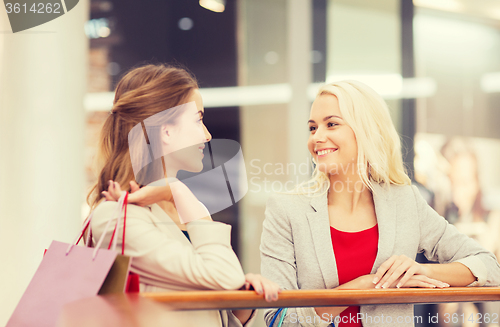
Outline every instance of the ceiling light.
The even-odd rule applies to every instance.
[[[444,11],[455,12],[460,12],[464,10],[465,9],[463,4],[456,0],[413,0],[414,5],[418,7],[423,7],[440,10]]]
[[[226,1],[224,0],[200,0],[199,2],[200,6],[201,6],[209,10],[216,12],[224,12],[225,8]]]
[[[493,93],[500,92],[500,72],[490,72],[492,73],[487,73],[482,75],[480,82],[481,88],[484,92],[489,93]]]

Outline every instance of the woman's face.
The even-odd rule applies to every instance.
[[[339,174],[337,175],[357,174],[357,169],[356,165],[357,159],[357,145],[355,135],[351,127],[347,125],[343,119],[341,114],[337,97],[333,95],[319,95],[313,103],[310,114],[310,119],[308,123],[310,132],[308,142],[308,147],[309,151],[315,160],[319,170],[330,175]]]
[[[175,124],[164,126],[165,131],[163,131],[164,139],[164,144],[167,149],[165,159],[165,163],[168,171],[174,171],[183,170],[193,172],[200,172],[203,168],[202,160],[203,156],[204,143],[210,141],[212,137],[203,122],[204,110],[202,99],[199,90],[195,89],[191,93],[184,110],[176,120]]]

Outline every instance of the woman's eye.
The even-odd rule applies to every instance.
[[[316,128],[317,127],[311,126],[310,125],[309,130],[310,132],[314,131]]]
[[[328,127],[332,127],[338,125],[338,124],[333,122],[329,122],[327,125]]]

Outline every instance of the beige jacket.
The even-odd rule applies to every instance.
[[[422,252],[429,260],[444,263],[459,261],[469,268],[477,280],[469,286],[497,286],[500,282],[500,267],[494,255],[484,249],[474,240],[460,233],[428,205],[414,186],[390,186],[385,188],[375,183],[374,201],[379,231],[378,251],[371,273],[375,273],[378,267],[393,255],[405,255],[411,258]],[[262,275],[277,283],[284,289],[330,289],[339,285],[336,263],[332,245],[326,195],[314,197],[282,194],[270,198],[267,205],[261,243],[261,271]],[[414,326],[413,305],[409,304],[400,305],[369,305],[361,306],[360,310],[363,326]],[[320,321],[313,308],[289,308],[283,326],[327,326],[327,323]],[[265,312],[266,323],[269,324],[276,310],[272,309]]]
[[[238,289],[245,283],[245,277],[240,263],[230,244],[230,238],[231,226],[220,222],[196,221],[187,224],[187,230],[191,239],[191,243],[173,221],[157,204],[146,207],[141,207],[134,205],[127,206],[125,255],[133,257],[131,271],[140,275],[140,292],[162,292],[192,290],[231,290]],[[229,311],[212,311],[183,311],[177,313],[192,326],[229,327],[242,326],[239,320]],[[115,214],[117,202],[101,202],[94,211],[92,222],[92,231],[95,239],[99,239],[109,219],[113,218],[112,227],[116,222]],[[103,244],[109,244],[112,228],[106,232]],[[118,243],[117,250],[121,251],[122,237],[121,227],[118,233]],[[248,327],[252,319],[244,325]]]

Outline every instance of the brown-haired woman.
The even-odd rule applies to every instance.
[[[169,182],[166,186],[146,186],[160,174],[171,179],[180,170],[201,171],[199,150],[212,138],[202,121],[204,110],[196,79],[183,69],[160,64],[135,68],[125,75],[117,85],[113,108],[102,129],[97,160],[99,172],[98,180],[87,199],[93,211],[92,230],[95,238],[99,238],[105,226],[116,210],[116,200],[124,189],[130,192],[127,210],[125,255],[133,257],[131,271],[140,275],[140,290],[146,292],[157,292],[191,290],[216,290],[249,288],[251,284],[258,294],[264,294],[268,301],[277,300],[279,286],[258,275],[250,274],[244,275],[240,263],[230,244],[230,226],[220,222],[213,222],[210,216],[185,223],[179,217],[179,200],[175,206]],[[186,321],[207,326],[236,326],[247,325],[255,315],[253,310],[198,311],[177,312]],[[141,134],[150,135],[141,151],[130,151],[132,147],[142,142],[130,137],[134,128]],[[186,151],[169,151],[167,147],[179,149],[179,143],[185,143],[186,135],[191,135],[191,142]],[[197,127],[189,122],[184,125],[200,131],[187,133],[186,128],[177,126],[182,119],[193,120],[197,121]],[[200,205],[191,193],[192,198],[182,200],[191,206]],[[153,157],[160,150],[164,155],[159,160],[141,159]],[[108,231],[103,244],[110,241],[112,231]],[[121,233],[117,233],[119,246],[121,243]],[[198,151],[197,157],[189,148]],[[176,179],[176,185],[185,186]]]

